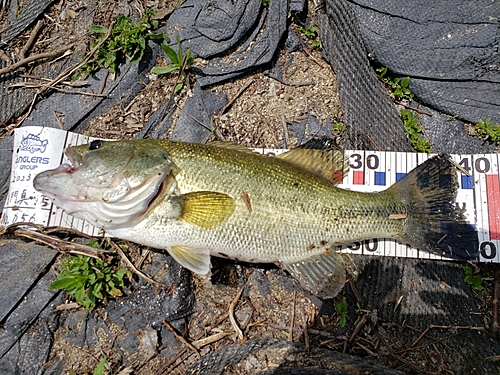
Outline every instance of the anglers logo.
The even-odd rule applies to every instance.
[[[30,153],[34,153],[38,151],[42,153],[44,153],[48,144],[48,140],[41,140],[39,136],[32,134],[30,134],[23,139],[22,138],[20,150],[23,151],[29,151]]]

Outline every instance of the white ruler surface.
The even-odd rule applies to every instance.
[[[90,142],[89,137],[52,128],[24,127],[15,130],[15,135],[10,188],[0,221],[0,225],[7,225],[19,222],[28,222],[50,226],[59,226],[73,228],[94,236],[103,235],[102,231],[83,220],[73,218],[54,206],[49,199],[34,190],[32,182],[35,175],[45,170],[57,168],[61,163],[66,162],[64,152],[65,147]],[[471,154],[455,155],[451,157],[471,175],[459,174],[459,187],[456,200],[459,207],[465,210],[466,219],[477,228],[480,246],[480,254],[479,261],[500,263],[500,197],[499,154]],[[357,191],[376,192],[386,189],[432,155],[400,152],[381,152],[346,150],[350,163],[350,170],[338,187]],[[448,259],[417,250],[389,239],[374,239],[356,243],[343,247],[342,251],[355,254],[432,259]],[[255,150],[267,154],[279,154],[286,150]]]

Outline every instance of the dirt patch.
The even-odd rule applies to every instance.
[[[330,66],[322,60],[320,51],[313,51],[310,56],[303,52],[289,53],[285,51],[280,54],[278,62],[283,73],[283,83],[264,74],[260,71],[210,88],[211,92],[224,92],[231,104],[222,114],[214,114],[212,124],[202,124],[208,128],[218,129],[224,140],[251,147],[279,148],[296,146],[299,141],[288,134],[287,125],[306,119],[308,113],[319,119],[322,124],[326,126],[327,120],[339,119],[340,106],[335,76]],[[85,131],[88,136],[116,139],[131,139],[142,130],[150,116],[155,111],[170,98],[174,82],[171,77],[158,76],[151,74],[151,80],[130,103],[118,103],[106,114],[97,117],[89,123]],[[175,95],[176,111],[173,116],[175,121],[183,107],[185,97],[192,94],[190,87],[186,85],[179,95]]]

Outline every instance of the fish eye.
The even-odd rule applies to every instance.
[[[95,140],[91,142],[89,146],[89,150],[94,150],[98,149],[102,146],[103,142],[102,140]]]

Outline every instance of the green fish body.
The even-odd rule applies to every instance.
[[[470,259],[477,256],[477,236],[473,227],[466,223],[454,204],[457,186],[456,168],[448,156],[440,155],[425,162],[391,187],[381,193],[363,193],[339,189],[334,182],[345,170],[345,159],[342,153],[334,150],[294,149],[278,157],[264,156],[238,146],[217,143],[204,145],[158,140],[138,140],[113,142],[101,141],[69,148],[66,153],[74,165],[64,164],[56,170],[43,172],[35,178],[34,186],[68,213],[88,221],[116,237],[167,251],[182,265],[199,274],[208,274],[210,270],[210,255],[254,263],[273,263],[289,271],[307,289],[320,297],[331,298],[341,290],[346,278],[343,260],[336,250],[341,245],[373,238],[393,238],[417,248],[460,259]]]

